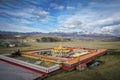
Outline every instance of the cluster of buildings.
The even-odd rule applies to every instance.
[[[62,69],[69,71],[73,70],[78,67],[82,69],[83,68],[87,67],[87,64],[92,61],[99,57],[99,56],[103,55],[108,51],[105,49],[96,49],[98,50],[94,49],[85,48],[75,47],[62,47],[62,45],[61,43],[58,47],[46,49],[37,50],[27,51],[19,51],[13,54],[12,53],[13,58],[11,57],[7,57],[11,55],[9,54],[5,55],[1,55],[0,58],[0,60],[14,65],[22,67],[26,69],[33,70],[31,71],[37,72],[43,74],[49,74],[59,70]],[[25,62],[26,61],[17,60],[13,57],[17,57],[15,56],[24,57],[28,57],[32,59],[36,59],[36,61],[40,61],[45,62],[52,63],[56,64],[54,66],[46,67],[39,65],[34,64]]]

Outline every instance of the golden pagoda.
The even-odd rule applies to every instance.
[[[55,53],[67,53],[71,51],[67,48],[63,48],[61,43],[59,46],[52,49],[51,51]]]

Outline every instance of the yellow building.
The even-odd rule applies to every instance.
[[[52,49],[51,51],[56,54],[61,55],[65,55],[63,54],[67,53],[71,51],[67,48],[63,48],[61,43],[59,46]]]

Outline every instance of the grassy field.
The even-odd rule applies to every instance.
[[[32,50],[37,49],[50,48],[58,46],[60,43],[62,43],[64,47],[77,47],[75,46],[80,47],[84,47],[97,49],[98,48],[107,48],[108,49],[120,51],[119,47],[120,49],[120,41],[106,42],[105,42],[98,40],[91,41],[85,40],[72,40],[74,41],[67,42],[45,42],[47,43],[43,42],[39,43],[34,41],[29,41],[28,43],[32,46],[26,47],[22,47],[8,48],[0,48],[0,54],[6,53],[10,53],[19,50],[17,49],[24,50]]]
[[[119,78],[120,74],[120,42],[104,42],[96,40],[94,41],[81,41],[71,42],[70,44],[70,41],[67,45],[67,43],[63,44],[67,46],[69,45],[74,46],[80,46],[81,44],[81,47],[97,48],[107,48],[109,53],[111,53],[106,55],[105,55],[97,59],[98,60],[103,61],[103,64],[102,64],[98,66],[93,67],[89,69],[82,71],[72,70],[74,71],[69,72],[62,70],[56,74],[48,77],[49,78],[44,79],[47,80],[120,80],[120,76]]]
[[[0,53],[2,54],[6,53],[10,53],[19,50],[17,49],[24,50],[31,50],[35,49],[50,48],[58,46],[61,43],[62,43],[64,47],[84,47],[97,49],[100,48],[107,48],[108,50],[111,54],[108,54],[101,57],[96,60],[99,60],[104,62],[104,63],[98,66],[93,67],[90,69],[89,69],[82,71],[72,70],[74,71],[69,72],[62,70],[53,75],[50,76],[45,79],[46,80],[120,80],[120,51],[120,41],[116,41],[108,42],[110,41],[105,42],[98,40],[89,40],[91,41],[85,40],[72,40],[74,41],[67,42],[53,42],[49,43],[51,42],[43,43],[38,43],[34,41],[31,41],[29,42],[31,46],[29,47],[24,47],[8,48],[0,48]]]
[[[54,75],[50,76],[44,80],[120,80],[120,72],[119,74],[120,70],[120,62],[119,58],[120,60],[120,55],[106,55],[104,56],[103,56],[97,59],[98,60],[103,61],[104,63],[98,66],[95,66],[91,68],[87,69],[83,71],[80,71],[74,70],[70,72],[69,72],[62,70]]]

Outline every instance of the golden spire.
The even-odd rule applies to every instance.
[[[61,52],[61,51],[66,53],[70,51],[68,48],[63,48],[62,44],[59,45],[59,46],[52,49],[53,52]]]
[[[62,45],[61,43],[58,47],[58,49],[63,49]]]

